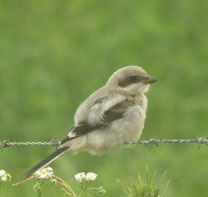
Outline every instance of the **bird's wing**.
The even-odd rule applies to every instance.
[[[116,96],[106,97],[101,98],[96,100],[95,102],[89,110],[88,116],[86,120],[81,122],[76,126],[73,127],[69,133],[69,136],[64,139],[61,144],[63,144],[75,138],[85,134],[94,130],[104,128],[110,124],[110,123],[123,117],[123,115],[126,111],[129,106],[134,105],[134,102],[129,100],[125,97],[121,95]]]

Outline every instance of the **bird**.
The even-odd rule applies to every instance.
[[[147,98],[145,94],[148,92],[150,85],[157,80],[153,77],[148,75],[146,71],[141,67],[132,65],[134,66],[127,66],[119,69],[110,76],[105,85],[90,95],[78,108],[74,117],[74,125],[65,138],[61,142],[56,151],[51,154],[26,173],[25,179],[30,177],[38,170],[47,166],[52,162],[61,156],[69,152],[77,153],[81,151],[87,151],[94,155],[101,155],[106,152],[113,150],[120,147],[127,142],[130,141],[138,140],[142,133],[146,116],[147,106]]]

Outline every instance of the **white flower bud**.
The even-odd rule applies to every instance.
[[[53,172],[53,169],[51,167],[47,167],[46,170],[49,172]]]
[[[5,182],[8,181],[8,177],[6,176],[2,176],[1,179],[1,181]]]
[[[86,176],[87,181],[93,181],[97,178],[97,174],[96,174],[92,172],[88,172]]]
[[[81,183],[84,181],[86,181],[86,176],[84,172],[80,172],[82,173],[79,173],[74,176],[77,181]]]
[[[0,177],[5,176],[6,175],[6,171],[4,170],[0,170]]]
[[[11,175],[4,170],[0,170],[0,183],[1,181],[4,182],[12,180],[11,179]]]

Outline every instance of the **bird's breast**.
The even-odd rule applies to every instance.
[[[91,132],[87,134],[87,144],[88,142],[87,149],[88,151],[94,154],[101,154],[107,151],[112,150],[122,145],[127,141],[134,141],[138,140],[138,139],[142,133],[142,130],[144,126],[144,122],[146,117],[146,105],[133,105],[128,108],[124,114],[122,118],[119,119],[114,121],[106,127],[105,128],[96,130]]]

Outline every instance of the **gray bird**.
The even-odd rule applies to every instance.
[[[147,99],[145,95],[149,88],[150,84],[154,83],[156,79],[148,75],[143,68],[136,66],[128,66],[118,70],[112,74],[105,85],[90,95],[78,108],[75,114],[74,119],[75,124],[74,125],[66,138],[62,140],[61,144],[58,149],[34,167],[26,174],[26,178],[30,177],[34,172],[48,165],[62,155],[70,151],[77,153],[83,150],[90,152],[92,154],[96,154],[100,155],[106,152],[122,146],[125,142],[138,140],[142,133],[146,116],[147,104]]]

